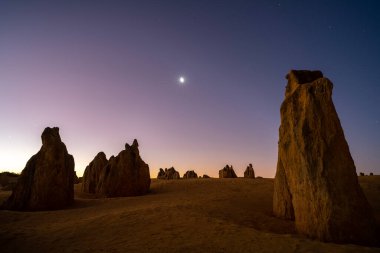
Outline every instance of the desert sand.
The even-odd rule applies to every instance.
[[[133,197],[98,199],[92,195],[80,193],[81,184],[75,185],[75,204],[65,210],[33,212],[0,211],[0,252],[200,252],[380,252],[380,248],[372,248],[355,245],[344,245],[318,242],[296,234],[293,222],[276,218],[272,214],[273,179],[258,178],[212,179],[152,180],[151,189],[148,195]],[[378,224],[380,224],[380,176],[359,177],[360,184],[373,209]],[[0,193],[0,203],[9,196],[11,192],[4,191]]]

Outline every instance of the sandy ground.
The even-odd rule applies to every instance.
[[[272,207],[273,179],[197,179],[165,181],[153,179],[150,194],[144,196],[107,199],[98,199],[79,193],[80,185],[76,185],[76,198],[74,206],[65,210],[38,212],[24,212],[0,211],[0,252],[199,252],[380,252],[380,248],[371,248],[354,245],[341,245],[314,241],[296,234],[292,222],[274,218],[271,213]],[[360,177],[360,182],[374,210],[379,225],[380,221],[380,176]],[[9,196],[10,192],[0,192],[0,202]]]

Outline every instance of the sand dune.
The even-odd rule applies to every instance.
[[[152,180],[151,193],[145,196],[107,199],[97,199],[91,195],[79,193],[80,185],[76,185],[76,196],[75,205],[68,209],[56,211],[28,212],[0,211],[0,252],[380,252],[380,248],[371,248],[354,245],[342,245],[318,242],[296,234],[293,222],[277,219],[272,216],[273,179],[224,179]],[[358,178],[374,210],[378,224],[380,220],[380,176]],[[10,192],[0,192],[0,202],[9,196]]]

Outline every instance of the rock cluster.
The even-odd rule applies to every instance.
[[[51,128],[47,127],[42,134],[42,146],[38,153],[34,155],[30,158],[22,172],[12,193],[12,194],[4,204],[4,209],[19,210],[51,210],[64,208],[73,203],[74,197],[74,157],[68,153],[65,145],[61,140],[58,127]]]
[[[244,178],[255,178],[255,174],[252,164],[249,164],[249,167],[248,165],[244,173]]]
[[[197,172],[196,174],[193,170],[189,170],[191,171],[188,171],[184,174],[183,178],[186,179],[198,178]]]
[[[180,175],[179,172],[176,171],[174,167],[171,167],[171,168],[163,170],[162,168],[159,169],[159,173],[158,174],[157,179],[164,179],[168,180],[173,179],[180,179]]]
[[[138,143],[135,138],[132,145],[125,144],[125,149],[120,152],[116,157],[112,156],[107,162],[106,155],[102,152],[98,153],[92,162],[87,166],[84,174],[82,191],[90,193],[95,193],[107,197],[117,197],[134,196],[146,194],[149,190],[151,181],[150,178],[149,166],[142,160],[139,154]]]
[[[223,169],[219,170],[219,178],[237,178],[237,176],[233,169],[233,166],[226,165]]]
[[[288,219],[294,219],[297,231],[310,237],[325,241],[337,242],[342,243],[346,242],[364,244],[372,244],[375,240],[375,221],[368,203],[359,185],[354,163],[332,100],[332,94],[333,84],[319,71],[293,71],[287,75],[288,83],[286,88],[285,99],[281,107],[281,125],[279,130],[278,161],[274,185],[273,211],[276,216]]]
[[[209,176],[205,174],[204,173],[203,178],[210,178],[210,176]]]

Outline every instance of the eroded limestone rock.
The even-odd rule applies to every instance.
[[[237,176],[233,169],[233,166],[226,165],[223,169],[219,170],[219,178],[237,178]]]
[[[368,203],[358,183],[355,166],[336,111],[332,99],[333,84],[318,71],[297,71],[293,70],[287,75],[288,83],[286,88],[285,99],[281,107],[281,124],[279,132],[278,161],[274,187],[273,210],[276,216],[289,219],[294,219],[298,232],[323,241],[359,243],[360,244],[372,244],[375,240],[375,221]]]
[[[244,173],[244,178],[255,178],[255,174],[252,164],[249,164],[246,169]]]
[[[61,140],[58,127],[51,128],[47,126],[42,134],[42,146],[38,153],[31,157],[23,170],[11,195],[5,203],[3,207],[6,209],[17,210],[46,210],[61,209],[66,207],[73,203],[74,197],[74,157],[68,153],[65,145]]]

